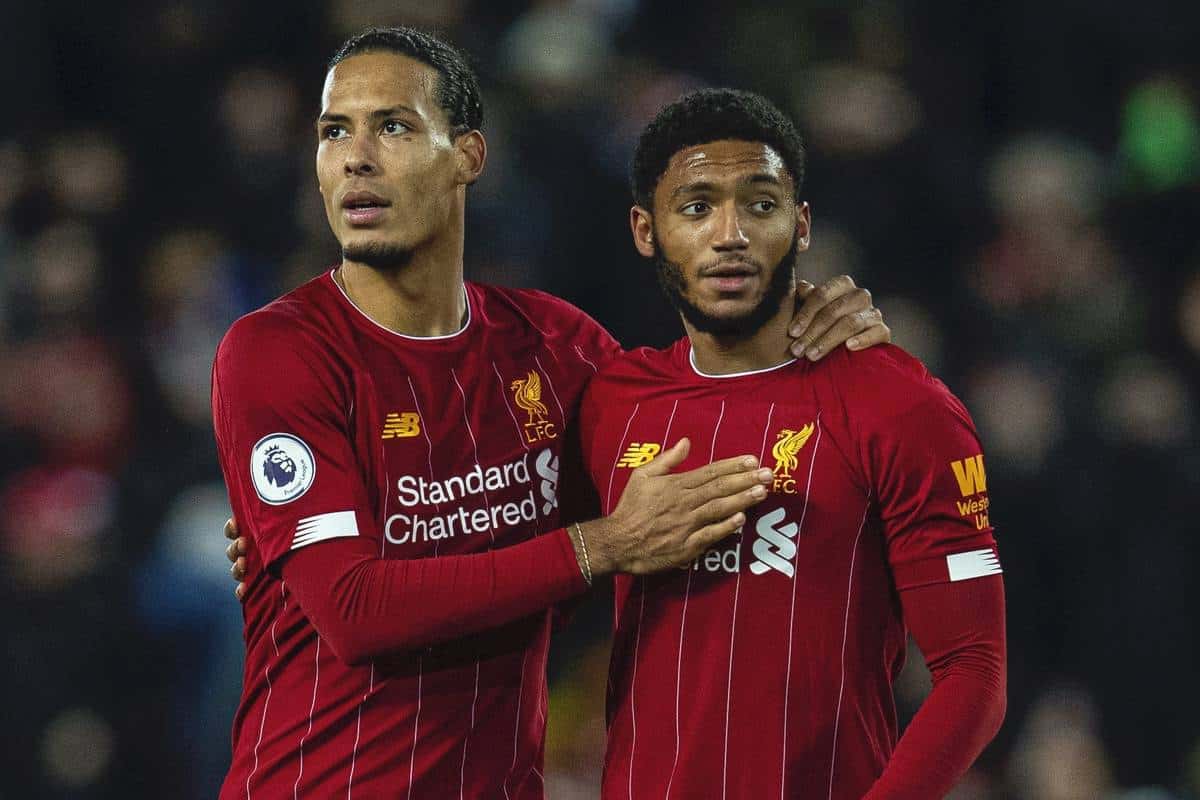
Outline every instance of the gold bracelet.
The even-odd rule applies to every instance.
[[[585,540],[580,526],[577,521],[573,526],[580,545],[580,550],[583,556],[583,573],[585,580],[590,587],[593,582],[593,577],[588,553]]]

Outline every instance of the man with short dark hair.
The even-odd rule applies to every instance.
[[[583,453],[604,509],[613,508],[631,476],[621,456],[634,451],[651,453],[682,434],[694,443],[682,466],[694,468],[748,449],[773,469],[768,499],[752,508],[738,534],[699,557],[687,570],[640,576],[616,575],[616,630],[609,682],[609,729],[603,784],[604,798],[826,798],[842,800],[929,800],[947,794],[998,730],[1005,711],[1004,591],[988,510],[983,455],[970,418],[961,403],[915,359],[893,346],[835,353],[818,364],[795,359],[789,351],[790,298],[797,258],[809,245],[810,210],[800,198],[805,153],[791,122],[762,96],[731,90],[702,90],[667,106],[645,130],[636,149],[631,227],[637,251],[654,261],[660,282],[682,318],[687,336],[664,350],[639,349],[611,361],[588,385],[580,412]],[[934,689],[898,743],[892,684],[903,663],[907,632],[912,631],[933,675]]]
[[[686,438],[675,442],[634,477],[608,516],[584,522],[586,506],[572,495],[574,419],[583,385],[619,347],[597,323],[574,307],[539,291],[502,289],[463,282],[465,189],[482,174],[486,153],[477,80],[461,55],[437,38],[409,29],[373,29],[347,41],[327,70],[318,122],[317,175],[329,223],[343,250],[340,265],[235,323],[220,344],[213,369],[213,413],[220,458],[235,515],[252,541],[245,562],[246,661],[243,696],[234,723],[234,753],[221,798],[540,798],[550,608],[583,592],[595,577],[617,571],[640,574],[688,563],[743,523],[745,509],[763,498],[770,473],[744,454],[677,475],[670,472],[690,451]],[[870,311],[814,331],[835,345],[878,321]],[[841,313],[868,311],[869,299],[857,291]],[[860,339],[887,338],[877,325]],[[837,320],[839,308],[828,305],[819,313]]]

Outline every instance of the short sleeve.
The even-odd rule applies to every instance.
[[[905,396],[904,410],[894,415],[883,415],[864,426],[864,460],[879,510],[889,560],[898,590],[977,578],[1001,573],[993,531],[989,518],[989,499],[983,450],[967,410],[947,388],[926,373],[922,377],[908,376],[895,387],[877,386],[880,395],[892,390]]]
[[[219,346],[213,370],[212,405],[220,459],[235,516],[244,532],[250,534],[265,565],[272,566],[291,550],[329,539],[359,535],[370,522],[365,513],[367,496],[351,442],[348,423],[349,389],[326,352],[288,327],[251,315],[237,322]]]

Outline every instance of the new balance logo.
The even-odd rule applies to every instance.
[[[414,412],[406,412],[404,413],[390,413],[386,416],[381,438],[385,440],[395,438],[403,438],[414,437],[420,434],[420,416]]]
[[[634,468],[642,466],[653,460],[661,451],[661,444],[655,443],[636,443],[631,443],[616,465],[620,468]]]
[[[797,524],[789,522],[784,525],[785,512],[782,507],[759,518],[755,527],[757,537],[754,542],[752,550],[755,557],[749,568],[756,575],[762,575],[771,570],[775,570],[790,578],[794,576],[794,566],[792,561],[797,551],[795,540],[798,530]]]
[[[950,464],[962,496],[967,497],[987,491],[986,476],[982,454],[962,460],[954,461]]]

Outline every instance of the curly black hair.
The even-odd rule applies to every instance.
[[[661,110],[642,132],[635,151],[631,177],[633,197],[636,204],[652,211],[654,191],[671,158],[682,149],[707,142],[728,139],[764,143],[777,151],[782,158],[798,193],[804,177],[805,151],[801,137],[792,121],[765,97],[752,92],[723,88],[697,90],[684,95]]]
[[[439,105],[445,110],[450,121],[452,136],[457,137],[469,131],[481,129],[483,121],[483,108],[478,79],[464,53],[432,34],[411,28],[397,26],[368,28],[347,39],[329,61],[327,71],[350,56],[373,51],[390,51],[410,57],[435,69],[439,74],[435,96]]]

